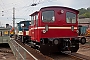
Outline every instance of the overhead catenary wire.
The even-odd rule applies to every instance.
[[[0,4],[1,8],[2,8],[2,10],[4,11],[3,13],[4,13],[7,19],[11,19],[12,18],[12,9],[14,5],[16,9],[16,13],[18,12],[19,16],[17,17],[22,16],[19,18],[23,17],[26,18],[26,17],[23,16],[27,16],[28,17],[29,15],[28,14],[34,11],[34,9],[37,8],[35,7],[33,8],[33,7],[31,7],[31,4],[36,3],[38,5],[38,4],[42,4],[46,2],[49,2],[53,0],[48,1],[48,0],[32,0],[32,2],[29,2],[30,0],[27,0],[27,2],[23,5],[23,3],[24,1],[19,1],[19,0],[14,2],[6,3],[3,0],[1,0],[1,2],[0,3],[2,3],[2,5]],[[9,7],[7,8],[7,5],[9,5]],[[20,6],[21,3],[22,5]],[[17,13],[16,16],[17,16]],[[18,2],[16,3],[16,2]],[[17,4],[17,3],[19,3]],[[22,6],[23,5],[23,6]],[[1,13],[1,12],[0,12]]]
[[[1,1],[3,4],[5,8],[5,6],[3,2],[2,0]]]
[[[1,0],[3,7],[1,8],[3,8],[2,12],[3,10],[3,15],[1,16],[3,16],[7,15],[8,12],[9,14],[9,11],[7,10],[6,9],[4,2]],[[9,16],[11,14],[8,15]],[[10,12],[10,13],[11,13],[12,12]]]
[[[33,11],[33,7],[31,7],[31,5],[29,5],[25,7],[22,7],[22,8],[26,8],[25,12],[20,15],[26,16],[27,14],[29,14],[30,10]],[[32,4],[37,2],[37,0],[33,0]],[[40,0],[39,1],[40,2]],[[26,7],[27,7],[27,8]],[[31,8],[31,9],[30,8]],[[29,16],[29,15],[28,16]]]
[[[0,3],[1,8],[4,10],[4,9]]]
[[[9,9],[6,9],[6,8],[4,9],[4,7],[1,6],[3,8],[4,14],[6,14],[6,15],[9,14],[10,15],[10,13],[12,14],[12,8]],[[3,1],[1,0],[3,4],[3,6],[4,6],[4,4]],[[1,14],[2,12],[0,12]],[[9,13],[9,12],[11,12]],[[1,4],[0,5],[1,5]]]
[[[30,5],[22,7],[21,8],[25,10],[24,13],[21,14],[25,16],[25,11],[27,15],[27,11],[28,12],[34,8],[30,6],[32,5],[30,3]],[[37,2],[37,0],[33,0],[32,4]],[[20,11],[19,9],[18,11]]]
[[[28,12],[32,9],[35,9],[31,7],[31,5],[27,5],[29,6],[20,7],[20,10],[18,7],[19,10],[18,11],[21,11],[21,8],[25,10],[24,12],[24,13],[20,14],[23,15],[25,16],[25,11],[26,12]],[[32,4],[34,3],[41,4],[39,3],[44,3],[44,1],[40,0],[37,2],[37,0],[33,0]],[[15,9],[17,10],[17,8]],[[29,9],[30,7],[31,9]],[[25,9],[25,8],[26,8],[27,9]],[[33,12],[33,11],[32,10],[32,12]],[[26,14],[27,14],[28,13],[26,13]]]
[[[33,4],[34,3],[40,4],[46,2],[45,0],[41,1],[43,0],[33,0]],[[18,8],[20,10],[24,8],[30,7],[30,5],[22,7],[16,7],[16,10]],[[3,2],[1,3],[5,4]],[[28,2],[27,4],[29,4]],[[1,1],[2,1],[3,0],[1,0]],[[47,1],[48,1],[49,0],[47,0]],[[51,0],[50,1],[51,3]],[[37,3],[37,1],[38,1],[38,2]],[[12,2],[12,4],[13,4],[13,3]],[[16,3],[16,5],[17,5],[17,4]],[[6,5],[4,5],[4,6],[5,6]],[[2,8],[3,8],[3,7],[2,6]],[[12,8],[11,7],[11,9],[12,9]]]
[[[2,2],[4,7],[1,7],[4,9],[5,6],[2,0],[0,1]]]
[[[20,7],[17,7],[15,8],[19,10],[30,7],[30,5],[26,6]],[[3,11],[9,11],[13,9],[11,8],[10,9],[6,9]],[[3,9],[5,8],[1,6]],[[27,4],[29,4],[28,2]],[[40,3],[40,0],[39,1]],[[35,3],[36,3],[36,2],[35,1]],[[3,2],[3,4],[4,4],[4,3]],[[0,5],[1,5],[1,4],[0,3]]]

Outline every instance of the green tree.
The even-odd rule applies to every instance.
[[[80,8],[82,9],[78,9],[80,15],[85,13],[87,10],[84,8]]]
[[[88,7],[87,10],[87,12],[90,12],[90,7]]]
[[[90,8],[89,6],[86,10],[85,8],[78,9],[79,13],[79,18],[83,18],[81,17],[86,18],[90,18]]]

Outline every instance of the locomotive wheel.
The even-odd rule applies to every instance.
[[[59,50],[58,45],[51,44],[47,43],[49,44],[40,44],[40,52],[45,55],[48,55],[54,52],[59,52]]]
[[[46,55],[50,54],[49,50],[50,50],[48,45],[41,44],[40,47],[40,52],[45,55]]]
[[[86,42],[86,38],[84,37],[82,37],[80,41],[81,44],[85,44]]]

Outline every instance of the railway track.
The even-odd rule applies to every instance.
[[[53,59],[49,57],[44,55],[35,49],[31,48],[30,46],[26,44],[27,45],[23,45],[21,42],[17,41],[19,43],[30,52],[32,53],[30,54],[32,54],[39,60],[53,60]]]
[[[12,52],[10,48],[0,48],[0,52],[7,53],[11,53],[12,55]]]
[[[19,41],[15,40],[11,40],[10,42],[9,40],[9,44],[13,52],[14,52],[14,56],[15,56],[17,60],[21,60],[19,59],[24,60],[53,60],[53,59],[49,57],[44,55],[35,49],[34,49],[27,45],[22,43]],[[13,46],[13,44],[14,44],[14,45]]]
[[[65,52],[60,52],[54,53],[50,55],[47,55],[50,57],[54,59],[55,60],[90,60],[90,57],[88,56],[87,56],[77,53],[66,52],[64,51]]]
[[[61,52],[67,54],[68,55],[72,58],[78,60],[90,60],[90,57],[88,56],[77,53],[65,52]]]
[[[25,58],[22,59],[19,57],[19,59],[21,59],[21,60],[25,60],[26,57],[27,60],[31,59],[31,60],[90,60],[90,57],[78,53],[65,52],[65,51],[61,53],[55,54],[54,53],[52,55],[48,55],[46,56],[46,55],[44,55],[38,51],[37,50],[30,47],[29,45],[21,43],[20,41],[17,41],[17,40],[11,40],[12,43],[16,45],[14,48],[18,49],[19,48],[19,51],[18,52],[19,52],[19,54],[23,55],[23,54],[26,54],[25,56]],[[22,47],[25,48],[26,52],[28,52],[28,54],[27,53],[24,53],[24,50],[21,49],[21,48],[19,48],[20,46],[17,45],[20,44],[22,48]],[[14,55],[17,57],[16,54],[18,54],[18,53],[14,53]],[[62,54],[60,55],[60,54]],[[21,49],[21,50],[20,49]],[[13,50],[14,51],[14,50]],[[15,51],[16,52],[16,51]],[[19,56],[19,55],[18,55]],[[23,56],[24,57],[24,56]],[[31,57],[30,56],[31,56]]]
[[[15,60],[15,58],[12,51],[9,46],[10,45],[6,44],[2,43],[4,44],[0,44],[0,60]]]
[[[5,53],[12,53],[12,52],[8,44],[0,44],[0,52]]]

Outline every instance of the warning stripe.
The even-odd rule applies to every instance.
[[[49,27],[49,29],[71,29],[71,27]],[[34,27],[36,28],[32,28],[29,30],[38,29],[45,29],[45,27]],[[79,29],[76,27],[74,27],[74,29]]]
[[[18,35],[23,35],[23,32],[21,31],[19,31]],[[29,35],[29,31],[26,31],[26,35]]]
[[[29,35],[29,31],[26,31],[26,35]]]
[[[23,35],[23,32],[21,31],[19,31],[18,35]]]

